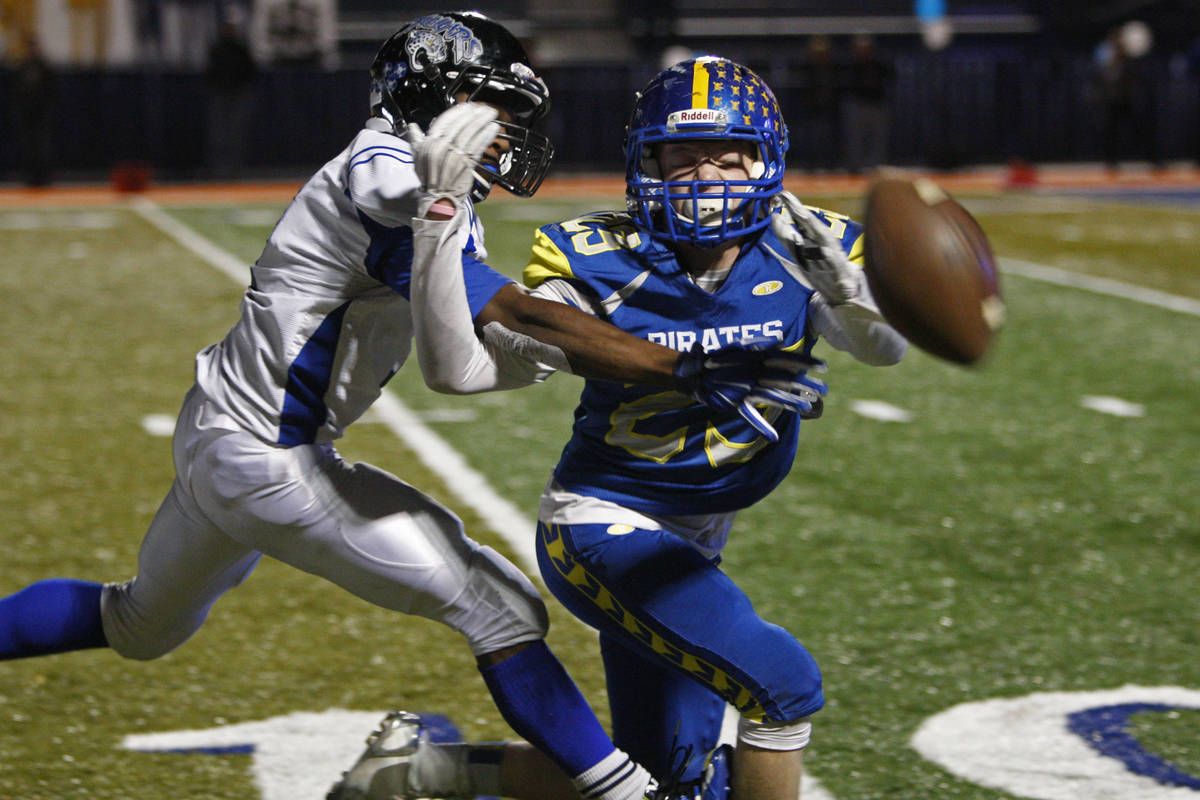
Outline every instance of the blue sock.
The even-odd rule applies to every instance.
[[[35,583],[16,593],[0,600],[0,660],[19,658],[107,646],[101,623],[100,602],[102,584],[70,579],[50,579]]]
[[[487,686],[505,721],[523,738],[546,754],[571,777],[578,776],[614,752],[615,747],[565,669],[543,641],[538,641],[508,659],[480,670]]]

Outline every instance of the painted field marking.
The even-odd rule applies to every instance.
[[[134,197],[129,204],[130,208],[155,227],[213,267],[224,273],[241,286],[248,286],[250,277],[250,264],[221,247],[164,211],[158,205],[143,197]]]
[[[1099,396],[1085,395],[1080,400],[1080,405],[1085,408],[1109,415],[1123,417],[1144,417],[1146,413],[1145,405],[1110,396]]]
[[[1003,258],[999,260],[1001,271],[1040,281],[1133,301],[1195,316],[1200,316],[1200,300],[1137,286],[1110,279],[1082,274],[1019,259]]]
[[[321,800],[331,786],[361,753],[364,734],[376,727],[386,712],[328,709],[322,712],[295,712],[267,719],[220,726],[201,730],[185,730],[129,735],[122,740],[122,748],[141,752],[207,755],[241,754],[251,756],[251,774],[263,800]],[[461,737],[451,720],[437,715],[421,714],[431,725],[433,741],[460,741]],[[801,797],[805,800],[835,800],[806,773],[802,776]]]
[[[146,415],[140,420],[142,428],[150,435],[157,437],[169,437],[173,436],[176,422],[176,417],[168,414],[160,413]]]
[[[1046,692],[959,704],[924,720],[909,742],[919,754],[967,781],[1033,800],[1197,800],[1199,781],[1143,749],[1126,729],[1130,711],[1152,712],[1170,709],[1200,709],[1200,691],[1171,686],[1145,687],[1131,685],[1109,690],[1074,692]]]
[[[81,211],[67,211],[49,214],[37,211],[20,211],[0,213],[0,230],[44,230],[48,229],[83,230],[108,230],[118,225],[118,215],[109,211]]]
[[[851,403],[851,411],[865,418],[886,422],[895,422],[906,423],[912,421],[913,417],[911,412],[887,402],[874,400],[856,400]]]

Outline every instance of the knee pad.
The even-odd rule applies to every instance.
[[[472,653],[478,656],[517,644],[544,638],[549,626],[548,612],[540,594],[529,578],[514,565],[490,547],[480,545],[471,555],[457,621],[451,624],[467,638]]]
[[[804,749],[810,742],[812,725],[809,716],[788,722],[777,723],[768,720],[758,721],[741,716],[738,723],[738,741],[762,749],[778,751],[787,751]]]
[[[166,625],[143,609],[139,609],[131,598],[131,591],[137,578],[123,582],[105,584],[101,594],[101,615],[104,632],[111,648],[124,658],[143,661],[156,659],[174,650],[199,629],[203,622],[203,616],[194,622],[185,620]]]

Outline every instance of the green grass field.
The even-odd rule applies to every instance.
[[[914,351],[896,368],[868,369],[825,347],[831,388],[824,418],[804,426],[799,460],[787,482],[736,525],[724,563],[766,617],[796,633],[823,666],[828,704],[816,719],[808,768],[831,797],[964,800],[1025,796],[979,785],[921,757],[908,743],[922,721],[957,704],[1045,692],[1087,692],[1130,685],[1200,687],[1200,316],[1011,274],[1004,277],[1010,322],[982,369],[961,370]],[[133,574],[140,536],[171,481],[170,440],[145,432],[146,415],[174,415],[191,381],[194,352],[220,337],[234,320],[241,288],[126,207],[97,210],[0,210],[0,348],[0,596],[53,575],[117,581]],[[223,598],[198,636],[159,662],[133,663],[101,650],[0,664],[0,798],[257,798],[251,755],[150,754],[121,748],[126,735],[218,727],[306,711],[405,708],[446,713],[471,737],[508,738],[462,643],[436,625],[383,612],[316,579],[265,561],[246,585]],[[1001,255],[1200,300],[1200,208],[1023,195],[966,197]],[[411,364],[391,384],[410,409],[450,420],[428,424],[531,518],[540,491],[565,439],[580,381],[567,375],[519,392],[463,398],[430,394]],[[455,506],[476,538],[503,549],[505,544],[385,427],[370,418],[355,426],[340,447],[344,454],[393,471]],[[595,203],[532,201],[485,205],[491,262],[515,275],[524,262],[534,225],[594,209]],[[262,246],[279,206],[168,208],[173,216],[249,264]],[[1130,732],[1143,747],[1200,776],[1200,709],[1136,714]],[[593,637],[551,601],[551,642],[605,721],[604,685]],[[885,422],[859,413],[865,400],[908,411],[909,422]],[[1121,399],[1143,415],[1121,416],[1084,407],[1092,397]],[[857,215],[857,198],[819,197],[808,201]]]

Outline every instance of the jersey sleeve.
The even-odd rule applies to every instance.
[[[357,136],[350,146],[350,156],[346,165],[345,185],[350,199],[358,209],[379,224],[389,227],[409,226],[416,212],[420,191],[420,184],[414,167],[411,149],[405,140],[395,135],[368,127]]]
[[[860,285],[856,299],[840,305],[831,305],[816,291],[809,300],[809,314],[813,330],[824,338],[834,348],[848,353],[863,363],[878,366],[894,364],[901,360],[907,349],[907,341],[883,319],[872,296],[864,273],[860,270],[857,277]],[[862,268],[864,261],[864,246],[863,225],[850,218],[827,210],[810,207],[816,217],[829,226],[840,242],[850,261]]]
[[[570,261],[556,240],[561,236],[561,229],[557,224],[540,228],[536,233],[529,262],[523,272],[524,283],[530,288],[536,288],[549,279],[564,279],[571,280],[575,278]]]
[[[465,214],[461,210],[453,222],[413,219],[414,241],[411,304],[418,362],[427,386],[438,392],[460,394],[515,388],[546,379],[552,372],[569,367],[561,353],[552,353],[528,338],[506,330],[495,321],[486,327],[482,343],[476,333],[474,319],[503,287],[513,282],[482,262],[462,253],[461,229]]]
[[[470,316],[474,320],[500,289],[514,281],[478,259],[464,253],[462,257],[462,268]]]
[[[847,216],[823,209],[809,206],[809,210],[819,219],[830,227],[831,231],[838,239],[851,262],[862,265],[864,258],[864,240],[862,224]]]

